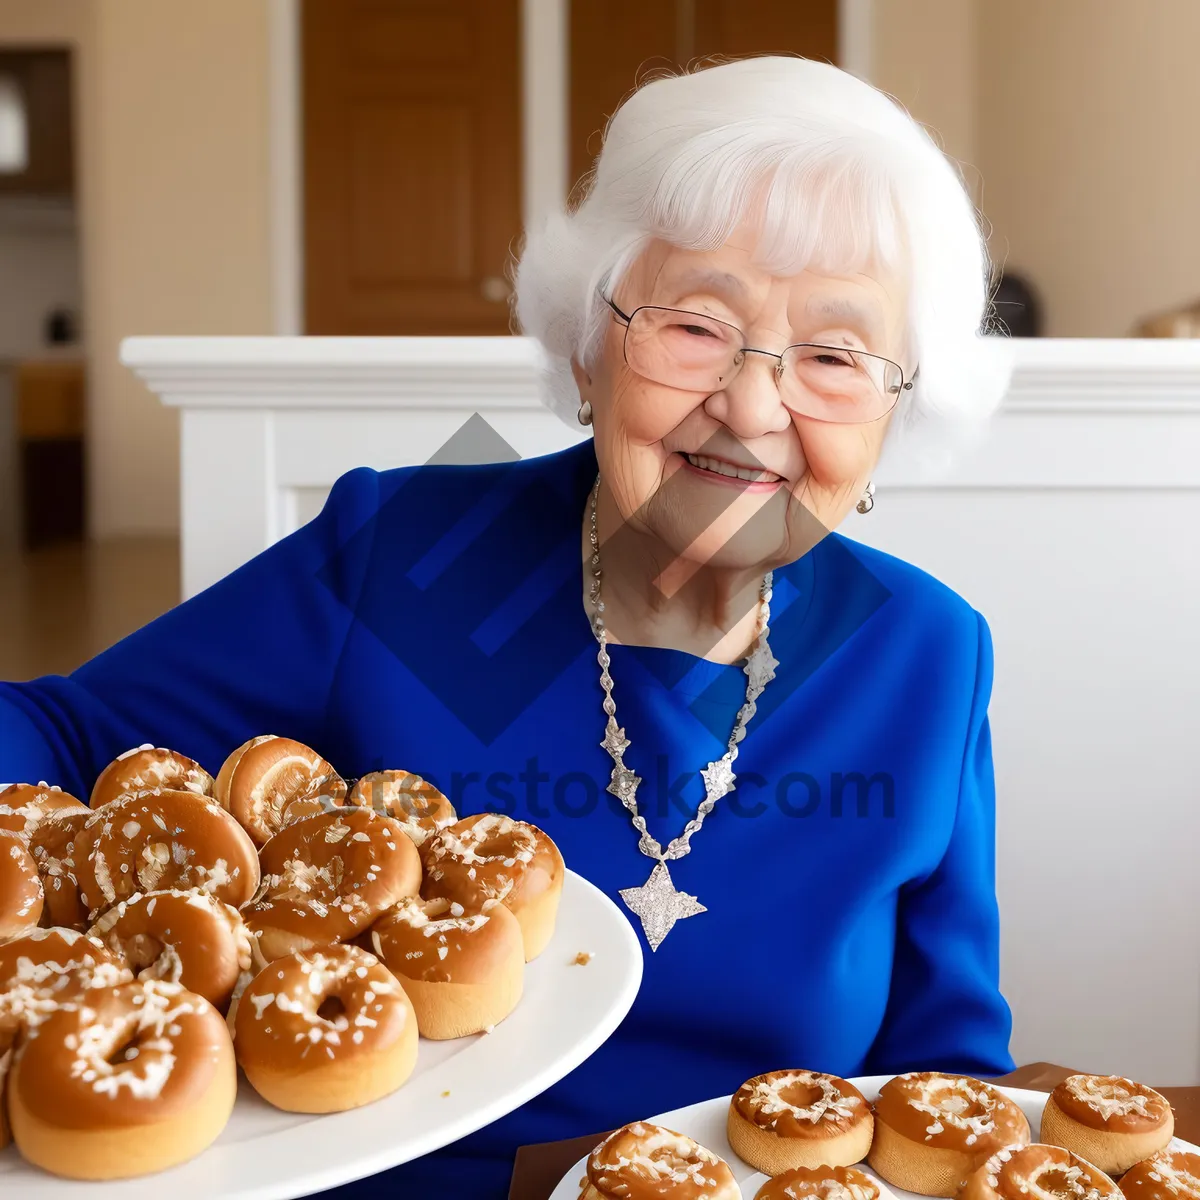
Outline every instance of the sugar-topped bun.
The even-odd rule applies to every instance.
[[[57,812],[79,810],[87,811],[87,806],[73,796],[56,787],[41,783],[37,785],[25,784],[13,784],[0,791],[0,829],[17,833],[28,839],[39,823],[49,815]]]
[[[1123,1077],[1078,1074],[1070,1077],[1053,1090],[1042,1115],[1041,1136],[1045,1141],[1067,1148],[1110,1174],[1118,1174],[1165,1147],[1173,1137],[1174,1121],[1172,1109],[1164,1097],[1152,1089]]]
[[[376,955],[399,977],[413,1004],[421,1035],[434,1040],[451,1039],[487,1030],[511,1014],[523,994],[524,952],[520,926],[514,915],[501,904],[484,913],[467,914],[460,904],[443,899],[423,900],[412,896],[388,911],[371,927],[370,940]]]
[[[0,1008],[0,1151],[4,1150],[11,1142],[11,1132],[7,1117],[7,1106],[4,1098],[7,1079],[10,1069],[20,1024],[15,1020],[6,1017]]]
[[[581,1182],[580,1200],[741,1200],[741,1192],[727,1163],[713,1153],[682,1134],[645,1122],[635,1122],[615,1131],[592,1151],[587,1163],[587,1176]]]
[[[805,1070],[780,1070],[754,1077],[743,1084],[731,1099],[726,1130],[733,1152],[758,1170],[773,1176],[793,1168],[849,1166],[864,1159],[871,1145],[874,1120],[870,1107],[860,1090],[842,1078]]]
[[[75,837],[72,859],[83,902],[93,920],[103,911],[134,893],[169,889],[206,891],[237,908],[254,896],[259,882],[259,862],[253,844],[232,816],[210,799],[190,792],[156,790],[123,797],[95,812]]]
[[[209,1003],[173,983],[142,981],[87,991],[79,1002],[63,1005],[30,1031],[15,1058],[6,1090],[13,1138],[24,1159],[56,1175],[83,1180],[119,1179],[156,1172],[191,1159],[209,1146],[224,1128],[233,1109],[237,1076],[232,1044],[223,1019]]]
[[[132,973],[124,963],[98,942],[74,930],[62,929],[37,929],[0,946],[0,1030],[7,1029],[14,1037],[38,1024],[65,1004],[77,1002],[84,991],[93,988],[110,987],[132,981]]]
[[[43,909],[44,895],[35,860],[22,837],[6,830],[0,830],[0,942],[37,927]]]
[[[332,766],[313,749],[295,740],[270,734],[250,739],[232,753],[221,767],[215,782],[214,796],[246,830],[256,845],[261,847],[273,836],[292,822],[342,804],[346,795],[346,784]]]
[[[401,770],[371,772],[357,781],[347,797],[346,804],[369,808],[400,821],[407,834],[418,848],[440,830],[456,822],[457,815],[449,799],[420,776]]]
[[[1120,1189],[1127,1200],[1200,1200],[1200,1153],[1174,1150],[1169,1147],[1131,1167],[1120,1179]]]
[[[5,1082],[22,1035],[52,1014],[65,1003],[74,1002],[86,988],[110,986],[131,980],[131,972],[102,945],[71,929],[35,929],[0,945],[0,1151],[12,1140],[6,1113]]]
[[[426,876],[423,893],[427,898],[443,898],[460,903],[467,912],[485,911],[498,902],[509,908],[521,924],[527,963],[541,953],[553,934],[564,875],[563,857],[550,837],[535,826],[498,814],[485,813],[468,817],[442,830],[423,847]]]
[[[26,839],[35,861],[44,892],[44,904],[41,920],[43,926],[68,928],[84,931],[88,924],[88,912],[82,901],[74,869],[73,850],[75,838],[93,814],[89,808],[81,805],[78,809],[67,807],[51,811],[39,822]]]
[[[263,875],[262,893],[242,911],[248,926],[258,939],[266,961],[297,951],[346,940],[366,930],[388,908],[419,890],[422,872],[418,852],[397,822],[370,809],[344,807],[302,819],[284,828],[263,847],[260,858]]]
[[[113,906],[98,919],[89,934],[123,959],[140,978],[176,981],[224,1011],[240,978],[254,967],[253,941],[237,910],[205,892],[166,890],[137,894]]]
[[[251,1084],[271,1104],[291,1112],[328,1113],[359,1107],[396,1091],[410,1075],[416,1063],[418,1034],[415,1012],[400,982],[377,958],[354,945],[339,945],[291,955],[272,962],[254,978],[238,998],[232,1017],[237,1057]]]
[[[184,791],[205,796],[212,796],[214,780],[206,770],[193,760],[172,750],[145,744],[123,753],[103,770],[94,784],[90,798],[90,807],[94,810],[123,797],[141,791],[158,789]]]
[[[762,1185],[753,1200],[884,1200],[891,1195],[877,1179],[852,1166],[822,1167],[799,1167],[781,1173]]]
[[[874,1171],[896,1187],[930,1196],[953,1197],[967,1176],[1000,1148],[1029,1144],[1030,1126],[1020,1107],[994,1087],[971,1077],[933,1072],[914,1072],[897,1076],[885,1083],[875,1104],[875,1134],[867,1160]]]
[[[1001,1149],[969,1176],[959,1195],[959,1200],[1122,1200],[1120,1190],[1108,1176],[1092,1164],[1061,1147],[1045,1144],[1033,1144]]]
[[[0,945],[0,993],[9,993],[21,987],[35,988],[58,1000],[74,995],[81,986],[112,986],[132,980],[132,973],[121,955],[112,951],[97,939],[74,930],[59,928],[34,929]]]

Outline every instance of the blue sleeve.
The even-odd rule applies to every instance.
[[[999,989],[999,917],[995,889],[995,792],[988,709],[993,677],[992,640],[986,621],[978,614],[977,670],[961,772],[956,816],[948,848],[934,872],[901,890],[897,920],[897,937],[889,1000],[882,1026],[864,1067],[865,1074],[887,1074],[924,1069],[937,1069],[987,1078],[1004,1074],[1014,1069],[1009,1049],[1012,1015]]]
[[[224,758],[247,738],[265,733],[281,733],[312,744],[319,753],[332,681],[353,619],[353,611],[373,541],[373,520],[379,508],[379,475],[365,467],[341,476],[318,517],[218,582],[92,659],[69,676],[48,676],[26,683],[0,683],[0,782],[52,782],[85,799],[97,775],[118,753],[145,742],[166,746],[191,757],[215,775]]]

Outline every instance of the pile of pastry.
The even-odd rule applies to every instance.
[[[97,779],[88,804],[45,784],[15,784],[0,792],[0,1149],[11,1140],[28,1162],[78,1180],[123,1178],[165,1169],[203,1152],[225,1127],[235,1102],[238,1066],[266,1101],[290,1112],[327,1113],[364,1105],[397,1090],[415,1069],[419,1037],[446,1039],[492,1031],[521,1001],[525,965],[546,947],[554,928],[565,868],[559,850],[541,830],[493,813],[458,819],[449,800],[419,776],[403,771],[378,771],[349,784],[314,750],[291,739],[264,735],[233,750],[216,776],[174,751],[143,745],[117,758]]]
[[[1031,1143],[1031,1126],[1020,1107],[996,1087],[967,1076],[915,1071],[887,1081],[873,1105],[848,1080],[812,1071],[775,1071],[749,1080],[732,1096],[727,1117],[727,1140],[737,1158],[771,1178],[757,1190],[753,1200],[888,1200],[889,1185],[925,1196],[981,1200],[1200,1200],[1200,1155],[1173,1146],[1174,1115],[1163,1095],[1130,1079],[1112,1076],[1073,1075],[1049,1096],[1041,1118],[1040,1143]],[[614,1132],[591,1153],[579,1200],[612,1200],[651,1196],[684,1200],[741,1200],[742,1193],[727,1162],[681,1133],[640,1121]]]

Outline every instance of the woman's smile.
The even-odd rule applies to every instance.
[[[743,492],[766,493],[774,491],[784,482],[781,476],[765,469],[714,456],[680,452],[676,452],[686,470],[696,477],[716,486],[733,487]]]

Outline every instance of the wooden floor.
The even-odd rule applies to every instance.
[[[65,674],[179,602],[179,547],[177,539],[141,538],[56,546],[25,554],[0,557],[0,680],[20,681],[48,674]]]

